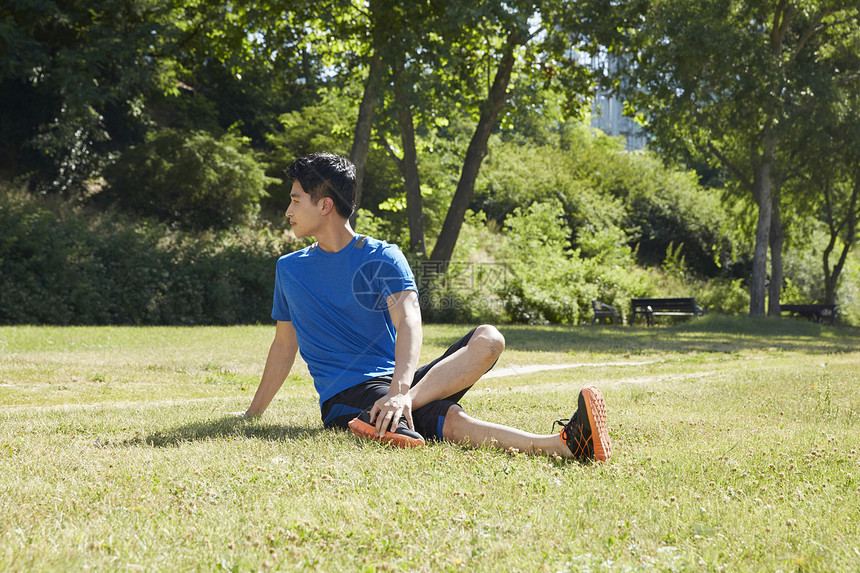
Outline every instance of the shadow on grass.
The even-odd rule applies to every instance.
[[[811,354],[825,354],[857,351],[860,346],[860,330],[848,327],[836,327],[791,319],[732,317],[713,315],[672,324],[653,327],[637,326],[527,326],[507,325],[498,327],[506,339],[508,349],[527,351],[617,353],[678,352],[730,353],[748,350],[771,350],[798,351]]]
[[[126,440],[121,444],[125,446],[136,446],[171,447],[191,442],[237,438],[245,439],[250,438],[255,438],[273,441],[283,441],[300,439],[314,436],[325,430],[321,427],[288,426],[273,424],[260,424],[258,421],[232,417],[222,417],[214,420],[195,422],[172,429],[154,432],[148,435]]]

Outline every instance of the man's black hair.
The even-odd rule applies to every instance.
[[[353,213],[355,208],[355,180],[356,176],[355,167],[348,159],[331,153],[320,152],[310,154],[295,160],[287,169],[287,174],[299,182],[303,190],[311,196],[311,200],[316,204],[325,197],[332,197],[337,213],[348,219]]]

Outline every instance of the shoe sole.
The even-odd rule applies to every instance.
[[[582,389],[592,435],[594,455],[595,460],[600,461],[607,461],[611,455],[611,445],[606,422],[606,406],[602,394],[599,389],[593,386],[589,386]]]
[[[376,427],[356,418],[348,423],[349,428],[356,436],[376,440],[396,447],[405,448],[410,448],[421,447],[425,445],[425,441],[389,431],[387,431],[381,438],[376,435]]]

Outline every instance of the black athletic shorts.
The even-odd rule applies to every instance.
[[[348,428],[348,422],[364,411],[369,411],[375,402],[387,394],[392,380],[392,376],[383,376],[371,379],[340,392],[323,403],[321,407],[321,413],[324,426],[328,428]],[[426,439],[441,439],[446,414],[452,405],[456,405],[469,389],[469,387],[443,399],[433,401],[412,412],[415,429]],[[417,369],[412,382],[413,386],[419,382],[436,363],[467,345],[476,329],[472,329],[469,333],[446,350],[444,354],[427,364]]]

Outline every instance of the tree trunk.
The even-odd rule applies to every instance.
[[[827,222],[830,230],[830,240],[822,255],[823,261],[825,294],[824,304],[836,304],[836,288],[849,251],[856,240],[860,211],[857,206],[860,202],[860,178],[855,177],[855,183],[844,220],[840,222],[836,221],[836,216],[834,212],[830,186],[825,186],[824,192]],[[846,234],[843,244],[843,248],[838,260],[831,270],[830,263],[830,257],[835,247],[839,233],[842,228],[846,228]]]
[[[783,283],[783,270],[782,251],[785,235],[784,229],[781,221],[780,204],[781,185],[776,183],[772,193],[772,217],[770,233],[771,272],[769,288],[768,316],[781,317],[780,306],[780,299]]]
[[[767,255],[770,237],[770,231],[772,215],[772,169],[775,155],[776,143],[776,138],[770,130],[766,130],[762,155],[756,171],[753,186],[755,198],[759,208],[755,242],[750,290],[750,316],[765,316],[766,285],[767,281]]]
[[[831,273],[828,267],[829,266],[825,256],[825,260],[824,264],[825,270],[824,285],[825,291],[824,304],[835,304],[836,278],[835,274]]]
[[[466,212],[474,196],[474,186],[482,162],[487,153],[488,139],[501,111],[507,100],[507,89],[515,62],[514,50],[522,41],[522,36],[515,31],[508,36],[505,49],[478,123],[466,153],[457,187],[430,259],[439,263],[438,269],[444,272],[451,260]]]
[[[423,205],[417,161],[413,116],[406,92],[400,83],[396,81],[395,96],[398,107],[398,121],[401,133],[401,142],[403,149],[403,159],[398,162],[405,184],[408,222],[410,238],[410,250],[419,255],[422,259],[426,257],[426,250],[423,214]]]
[[[356,166],[356,195],[355,200],[356,212],[361,203],[362,187],[368,153],[370,144],[372,123],[375,114],[381,75],[384,70],[384,63],[378,55],[374,54],[371,59],[368,74],[356,124],[352,148],[350,154],[350,161]],[[354,229],[356,224],[357,213],[353,213],[350,221]]]
[[[838,260],[831,270],[829,263],[829,259],[835,245],[835,238],[832,238],[823,255],[824,277],[824,304],[836,304],[836,291],[841,273],[851,245],[850,243],[843,244],[843,248]]]
[[[750,291],[750,316],[765,316],[765,303],[767,280],[767,254],[769,244],[773,258],[772,264],[778,275],[771,277],[770,294],[770,313],[779,316],[779,296],[782,280],[782,266],[781,253],[783,233],[779,216],[779,185],[774,185],[774,176],[773,171],[776,160],[777,136],[775,132],[778,121],[778,116],[774,108],[775,102],[771,102],[770,106],[769,118],[762,131],[762,151],[755,174],[753,185],[753,194],[759,207]],[[787,0],[779,0],[776,4],[770,32],[771,56],[776,62],[783,57],[784,42],[793,13],[793,5]],[[771,228],[776,213],[776,230]],[[778,242],[778,248],[774,249],[774,242]]]

